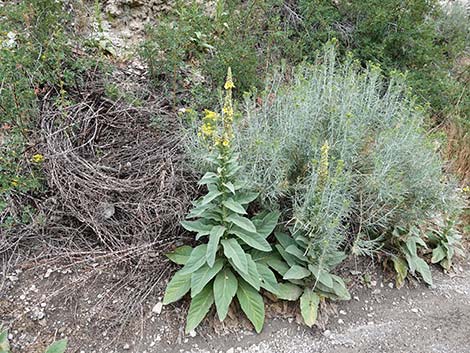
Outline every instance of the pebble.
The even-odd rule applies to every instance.
[[[159,303],[155,304],[152,310],[152,312],[158,315],[160,315],[162,311],[163,305],[163,303],[161,302],[157,302]]]
[[[130,345],[126,343],[125,345],[124,343],[123,349],[125,350],[129,350],[130,349]]]
[[[411,312],[416,313],[420,312],[419,311],[417,308],[413,308],[412,307]]]
[[[195,337],[196,335],[196,331],[195,330],[191,330],[189,333],[190,337]]]
[[[21,299],[19,300],[25,300],[26,296],[23,294],[22,295],[21,294],[19,298]]]
[[[234,353],[234,348],[232,348],[234,347],[230,348],[225,352],[228,353]]]
[[[344,321],[342,319],[338,319],[338,324],[344,324]]]
[[[325,330],[323,333],[324,336],[328,338],[329,337],[331,336],[331,331],[329,330]]]
[[[394,288],[394,285],[391,281],[388,285],[389,288]]]
[[[347,315],[347,312],[345,310],[341,310],[338,312],[342,315]]]

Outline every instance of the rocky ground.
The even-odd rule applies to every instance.
[[[294,306],[283,303],[268,303],[269,316],[263,332],[257,336],[245,320],[232,314],[230,321],[220,325],[212,312],[202,326],[189,336],[183,335],[184,319],[187,303],[163,307],[160,302],[161,298],[154,296],[132,309],[133,313],[126,325],[119,325],[123,313],[130,308],[128,300],[136,289],[118,280],[122,274],[117,271],[96,271],[91,268],[25,267],[7,275],[4,287],[0,293],[0,319],[9,329],[13,352],[39,352],[54,339],[68,337],[70,344],[69,352],[86,353],[111,353],[124,352],[147,353],[232,353],[240,352],[255,353],[295,353],[390,352],[443,352],[470,352],[470,262],[463,262],[458,271],[449,275],[434,267],[435,288],[428,288],[416,282],[409,283],[401,289],[394,288],[393,279],[376,274],[378,268],[352,271],[350,284],[353,300],[324,306],[319,326],[311,329],[299,324],[298,313]]]

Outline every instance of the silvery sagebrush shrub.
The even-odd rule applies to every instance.
[[[411,229],[434,217],[449,217],[458,213],[461,203],[454,186],[443,173],[443,164],[424,128],[425,109],[418,105],[405,83],[406,75],[394,73],[388,81],[383,78],[380,68],[372,64],[364,69],[349,55],[342,63],[337,60],[334,42],[326,46],[313,65],[298,67],[289,84],[284,84],[283,78],[273,80],[260,104],[247,99],[245,115],[236,121],[234,144],[243,166],[242,174],[260,194],[260,201],[266,206],[280,209],[299,250],[307,256],[306,263],[328,272],[341,261],[339,251],[349,248],[355,253],[371,255],[379,251],[404,261],[408,255],[411,273],[415,270],[416,239]],[[196,159],[200,149],[194,142],[190,151]],[[397,231],[393,234],[397,228],[411,230],[409,236]],[[428,273],[421,261],[418,273]],[[314,271],[309,270],[317,285],[319,281]],[[411,249],[407,254],[402,253],[408,243]]]

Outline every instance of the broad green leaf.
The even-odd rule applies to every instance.
[[[438,263],[443,260],[446,256],[446,253],[444,249],[439,244],[432,252],[432,257],[431,262],[434,263]]]
[[[202,291],[202,290],[207,284],[211,280],[218,274],[223,267],[224,261],[219,258],[214,263],[213,267],[210,267],[205,264],[191,275],[191,297],[193,298]]]
[[[185,265],[179,272],[182,274],[187,274],[192,273],[198,269],[206,262],[207,244],[203,244],[194,248],[191,253]]]
[[[301,314],[303,318],[305,323],[308,327],[312,327],[315,322],[316,322],[318,313],[318,307],[320,302],[320,298],[312,289],[306,288],[304,292],[300,298],[300,304]]]
[[[333,288],[334,292],[340,300],[350,300],[351,297],[349,292],[342,278],[338,276],[334,275],[330,275],[333,279]]]
[[[302,279],[311,275],[311,272],[307,269],[301,266],[295,265],[294,265],[284,274],[283,279],[287,280],[292,279]]]
[[[277,240],[283,248],[284,249],[291,245],[296,245],[296,243],[294,239],[290,237],[287,233],[281,232],[276,232],[274,233]]]
[[[224,186],[233,194],[235,194],[235,186],[230,182],[225,182],[227,183],[223,183],[223,187]]]
[[[214,302],[213,290],[212,285],[207,285],[198,295],[192,298],[190,306],[188,313],[185,331],[187,334],[196,328],[208,313],[211,307]]]
[[[240,271],[244,273],[248,273],[248,268],[246,255],[244,251],[241,247],[237,240],[232,238],[233,239],[221,239],[221,243],[223,247],[225,256],[229,259],[231,259],[235,265]]]
[[[240,279],[237,291],[237,298],[243,311],[254,326],[257,333],[260,333],[263,327],[264,323],[265,311],[263,299],[262,297],[251,285]]]
[[[213,287],[214,293],[215,303],[219,320],[222,321],[226,318],[230,304],[237,291],[238,286],[238,282],[234,274],[227,268],[218,273],[214,281]]]
[[[45,353],[63,353],[66,351],[67,345],[67,339],[61,339],[63,340],[59,340],[53,343],[46,349]]]
[[[210,203],[211,202],[221,195],[223,193],[217,190],[213,190],[213,191],[208,192],[202,199],[199,205],[199,206],[203,206]]]
[[[7,330],[3,330],[0,334],[0,353],[10,353],[10,347],[8,337],[8,332]]]
[[[416,242],[414,238],[414,236],[406,241],[406,247],[408,251],[411,256],[416,256],[417,253]]]
[[[187,230],[191,232],[195,232],[201,234],[201,235],[205,235],[209,234],[211,230],[214,225],[206,220],[200,219],[201,220],[193,221],[182,221],[180,222],[183,227]]]
[[[397,288],[401,288],[407,276],[408,272],[408,267],[406,262],[404,259],[397,257],[393,257],[392,259],[396,273],[396,286]]]
[[[186,245],[177,248],[171,252],[165,255],[171,260],[171,261],[177,264],[181,265],[185,265],[193,249],[191,246]]]
[[[183,297],[191,288],[191,273],[187,274],[181,274],[181,270],[176,272],[168,284],[164,295],[163,304],[166,305],[177,301]]]
[[[288,264],[287,263],[280,259],[272,258],[274,259],[268,259],[267,264],[282,276],[286,275],[285,274],[289,269],[290,268]]]
[[[239,214],[246,214],[246,211],[243,206],[239,203],[235,201],[231,198],[228,199],[224,201],[223,200],[223,205],[226,207],[230,210]]]
[[[211,231],[209,235],[209,241],[207,245],[206,259],[209,266],[210,267],[214,266],[215,259],[219,244],[220,239],[223,235],[226,229],[224,226],[214,226]]]
[[[237,193],[234,197],[234,200],[243,205],[244,204],[248,204],[252,202],[258,197],[259,193],[253,192],[239,192],[241,193]]]
[[[280,212],[276,211],[272,212],[270,212],[263,217],[262,219],[258,219],[254,216],[253,222],[256,228],[257,233],[261,235],[262,237],[267,238],[273,231],[277,225],[278,224],[278,220],[280,216]]]
[[[261,287],[272,293],[276,295],[278,294],[278,282],[277,282],[275,274],[270,270],[268,266],[262,263],[256,263],[257,270],[260,276],[261,280]]]
[[[291,301],[296,301],[300,297],[302,293],[302,289],[298,286],[294,284],[290,283],[280,283],[278,286],[278,292],[277,297],[280,299]]]
[[[308,268],[319,282],[323,284],[328,287],[333,287],[333,279],[331,275],[326,271],[322,269],[318,266],[316,265],[310,264],[309,263]]]
[[[199,185],[203,185],[217,182],[219,178],[217,174],[213,172],[207,172],[201,179],[198,183]]]
[[[291,267],[300,263],[299,259],[298,259],[294,256],[286,252],[282,246],[280,245],[282,244],[276,244],[275,246],[281,256],[287,263]]]
[[[227,221],[234,223],[234,224],[243,229],[249,232],[256,232],[256,228],[254,225],[248,218],[240,216],[237,214],[232,214],[227,217]]]
[[[185,217],[189,219],[192,218],[197,218],[202,216],[206,211],[211,209],[213,206],[214,205],[207,204],[202,206],[197,206],[191,209],[189,213],[189,214]]]
[[[420,258],[416,258],[415,260],[416,266],[416,271],[419,272],[426,283],[432,286],[433,285],[432,276],[430,269],[428,265],[424,260]]]
[[[263,237],[256,233],[248,232],[241,228],[236,226],[233,226],[229,233],[233,234],[241,239],[247,244],[253,248],[262,251],[266,252],[270,252],[272,249],[269,243]]]
[[[234,268],[244,280],[257,290],[260,290],[261,284],[260,274],[258,272],[256,264],[252,259],[250,254],[246,254],[247,266],[247,273],[243,273],[243,272],[239,270],[238,266],[233,263]]]
[[[266,252],[257,250],[254,250],[250,251],[252,258],[255,262],[259,262],[267,264],[268,261],[271,260],[275,259],[277,260],[281,260],[281,258],[278,254],[271,252]]]
[[[304,255],[303,251],[299,249],[296,245],[290,245],[284,250],[288,253],[295,256],[296,257],[300,260],[303,261],[307,261],[307,257]]]

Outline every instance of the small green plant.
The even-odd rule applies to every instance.
[[[67,346],[67,339],[63,339],[54,342],[50,345],[46,349],[45,353],[65,353]],[[10,346],[8,338],[8,332],[7,330],[3,330],[0,334],[0,353],[12,353],[11,349],[10,351]]]
[[[416,227],[410,227],[410,229],[406,229],[401,227],[396,227],[393,231],[390,239],[391,249],[399,253],[392,255],[392,259],[397,276],[396,279],[396,284],[398,288],[402,286],[409,272],[414,275],[416,272],[420,274],[423,279],[427,284],[433,285],[431,272],[429,266],[424,259],[420,258],[418,252],[419,246],[427,250],[427,245],[421,237],[420,234],[420,230]]]
[[[186,220],[180,223],[186,230],[197,233],[196,240],[208,236],[208,242],[192,248],[188,246],[182,247],[167,255],[171,260],[185,267],[176,272],[168,284],[163,301],[165,305],[181,299],[187,292],[191,292],[191,301],[186,324],[186,332],[195,329],[206,315],[214,303],[220,320],[223,321],[226,317],[231,303],[236,295],[242,309],[259,333],[263,327],[265,310],[263,298],[259,292],[262,288],[274,294],[278,294],[278,285],[274,273],[259,260],[262,254],[268,254],[273,250],[266,239],[276,227],[279,216],[279,212],[262,212],[249,219],[247,209],[250,203],[255,200],[258,194],[246,191],[245,186],[236,176],[240,168],[237,155],[233,153],[231,142],[233,138],[232,124],[233,120],[232,90],[234,86],[229,68],[225,85],[226,95],[222,115],[207,110],[199,135],[207,143],[210,150],[209,161],[213,167],[213,171],[207,172],[198,183],[207,186],[208,193],[196,201]]]
[[[462,236],[458,230],[458,221],[455,219],[449,219],[445,220],[436,220],[431,228],[426,233],[428,245],[432,248],[432,256],[431,263],[439,263],[445,270],[449,270],[452,266],[452,261],[455,255],[459,255],[462,256],[464,252],[461,242]]]

